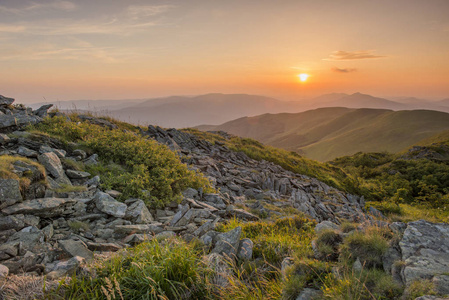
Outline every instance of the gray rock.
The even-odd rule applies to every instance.
[[[71,185],[71,184],[70,180],[66,177],[63,167],[59,158],[55,153],[51,152],[47,152],[42,154],[38,156],[38,161],[44,166],[48,173],[49,173],[54,177],[57,179],[61,179],[61,183],[67,184]]]
[[[11,230],[11,229],[16,230],[21,230],[22,228],[26,227],[26,225],[21,219],[14,216],[3,216],[5,217],[0,216],[0,231]]]
[[[228,212],[229,215],[235,217],[235,218],[247,221],[258,221],[259,219],[260,218],[253,214],[252,214],[241,209],[232,209],[228,210]]]
[[[387,218],[377,209],[371,206],[370,208],[369,206],[368,213],[375,217],[385,219]]]
[[[310,288],[305,288],[298,296],[296,299],[297,300],[316,300],[321,299],[322,293],[320,290],[318,290]]]
[[[146,224],[154,221],[153,217],[146,206],[144,201],[143,201],[139,199],[138,200],[129,205],[129,206],[126,212],[125,219],[131,220],[135,223],[140,224]]]
[[[315,233],[317,233],[317,235],[320,231],[330,229],[334,230],[338,230],[339,228],[340,227],[336,224],[332,222],[328,221],[324,221],[319,223],[318,223],[315,228]]]
[[[110,252],[115,252],[123,248],[123,247],[116,243],[103,243],[87,242],[88,249],[93,251]]]
[[[391,274],[393,264],[397,261],[400,261],[402,257],[401,254],[400,250],[399,245],[391,245],[388,249],[384,254],[382,258],[383,267],[384,271],[388,274]]]
[[[25,250],[26,251],[30,251],[34,252],[36,249],[40,249],[44,240],[44,235],[41,230],[35,227],[31,226],[23,229],[21,231],[17,232],[8,239],[7,243],[12,244],[19,244],[20,242],[20,247],[21,251]]]
[[[122,193],[118,191],[114,190],[107,190],[106,193],[112,197],[115,198],[117,198],[122,195]]]
[[[247,238],[245,238],[240,241],[239,248],[237,253],[237,257],[240,259],[245,260],[250,260],[252,257],[254,243],[249,239]]]
[[[68,169],[68,170],[65,171],[67,176],[72,179],[83,179],[87,178],[91,176],[91,174],[87,172],[80,171]]]
[[[409,223],[399,244],[402,252],[402,260],[406,263],[403,274],[405,282],[407,285],[415,280],[431,278],[435,275],[446,273],[449,269],[449,224],[442,223],[436,224],[421,220],[413,222]]]
[[[98,160],[98,155],[96,154],[94,154],[92,155],[83,162],[87,165],[97,165],[99,163]]]
[[[8,106],[12,104],[15,100],[14,98],[5,97],[2,95],[0,95],[0,106]]]
[[[43,105],[36,110],[35,109],[34,114],[42,118],[46,117],[48,114],[48,108],[49,110],[52,106],[53,108],[53,104],[45,104],[47,105]]]
[[[226,209],[226,205],[225,203],[219,194],[204,194],[203,196],[206,203],[218,209]]]
[[[364,269],[363,268],[362,264],[359,258],[357,258],[352,267],[354,271],[359,272],[360,272]]]
[[[0,133],[0,145],[3,145],[7,144],[10,140],[10,139],[6,134]]]
[[[101,181],[99,176],[97,175],[85,182],[85,185],[90,186],[98,187],[99,186]]]
[[[142,224],[138,225],[116,225],[114,229],[115,232],[121,234],[140,234],[144,233],[149,234],[152,232],[157,233],[161,232],[164,230],[160,227],[156,226],[152,226],[148,224]]]
[[[433,283],[435,287],[435,290],[438,294],[443,295],[449,295],[449,275],[436,275],[432,280]]]
[[[73,257],[79,256],[83,258],[88,260],[93,259],[93,252],[89,250],[85,243],[81,241],[69,240],[62,240],[58,241],[58,243],[65,252]]]
[[[189,209],[189,205],[181,205],[179,210],[178,211],[173,217],[170,223],[170,226],[175,226],[177,223],[184,215]]]
[[[187,188],[187,189],[182,192],[182,193],[184,197],[194,199],[198,197],[198,191],[195,189],[191,188]]]
[[[9,268],[1,264],[0,265],[0,278],[4,278],[8,276],[9,272]]]
[[[20,192],[20,188],[19,181],[14,179],[0,179],[0,209],[14,204],[23,200]]]
[[[29,125],[34,125],[42,121],[42,118],[38,117],[38,116],[22,114],[16,114],[14,115],[0,115],[0,129],[11,128],[15,128],[24,126]]]
[[[85,159],[87,156],[86,152],[82,150],[78,149],[77,149],[73,151],[73,155],[80,158],[81,159]]]
[[[37,158],[38,154],[36,151],[29,149],[23,146],[19,146],[18,150],[17,148],[17,153],[22,156],[28,157]]]
[[[25,201],[21,203],[10,206],[2,210],[3,213],[7,215],[16,214],[29,214],[34,215],[40,217],[49,218],[57,216],[67,215],[74,212],[71,208],[75,205],[78,201],[74,199],[58,198],[43,198],[39,199]]]
[[[234,258],[236,256],[239,245],[241,234],[243,229],[239,226],[229,232],[218,234],[216,239],[217,241],[212,253],[217,253],[217,254],[229,256],[230,258]]]
[[[58,271],[65,271],[61,274],[63,275],[72,273],[86,260],[82,257],[78,256],[76,256],[64,261],[55,261],[49,264],[47,264],[45,269],[46,273],[48,273]]]
[[[113,198],[107,194],[102,192],[97,192],[94,198],[95,204],[98,210],[100,210],[100,211],[118,218],[121,218],[125,216],[127,208],[126,204],[117,201]]]
[[[52,153],[56,154],[59,158],[64,158],[66,155],[66,151],[61,149],[57,149],[44,145],[42,145],[39,150],[39,153],[43,154],[44,153]]]

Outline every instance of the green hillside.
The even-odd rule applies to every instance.
[[[434,137],[444,131],[449,129],[449,114],[441,112],[426,110],[396,111],[376,109],[322,108],[301,113],[291,114],[266,114],[254,117],[247,117],[228,122],[218,126],[200,126],[200,130],[220,130],[240,136],[252,138],[276,147],[280,147],[290,151],[295,151],[310,158],[322,161],[332,160],[337,157],[354,154],[358,152],[398,152],[422,141]]]

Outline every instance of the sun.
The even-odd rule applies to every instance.
[[[309,74],[303,73],[297,75],[299,78],[301,82],[303,82],[307,81],[307,80],[309,76]]]

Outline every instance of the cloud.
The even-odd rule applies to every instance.
[[[166,12],[175,6],[171,5],[146,5],[141,6],[137,5],[132,5],[128,7],[126,11],[127,15],[136,20],[137,19],[149,17],[161,14]]]
[[[333,67],[331,70],[338,73],[348,73],[355,72],[358,70],[354,68],[343,68]]]
[[[0,5],[0,13],[5,13],[9,14],[22,15],[32,12],[40,11],[48,9],[53,9],[61,11],[74,11],[77,7],[75,4],[69,1],[57,0],[59,1],[55,1],[47,3],[42,3],[30,2],[27,6],[17,7],[9,7]]]
[[[329,56],[330,57],[322,60],[326,60],[328,61],[347,60],[357,60],[364,59],[383,58],[387,56],[384,56],[373,54],[373,51],[361,50],[359,51],[335,51]]]

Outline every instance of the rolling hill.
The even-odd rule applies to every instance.
[[[216,126],[202,126],[196,127],[201,130],[215,131],[219,130],[244,137],[250,137],[270,145],[298,152],[310,158],[322,161],[326,161],[340,156],[351,155],[360,151],[367,152],[397,152],[449,129],[449,113],[426,110],[396,111],[381,109],[356,109],[336,107],[337,108],[322,108],[294,114],[266,114],[254,117],[245,117]]]

